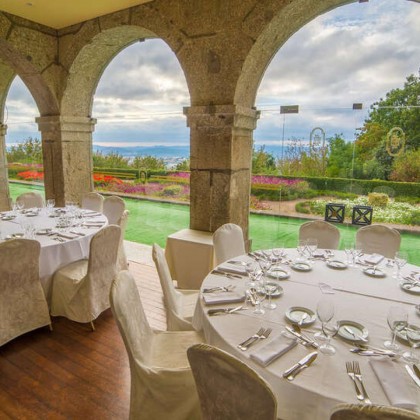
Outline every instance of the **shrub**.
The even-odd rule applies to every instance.
[[[24,180],[29,181],[43,181],[44,179],[44,174],[43,172],[39,172],[35,170],[30,170],[26,171],[17,173],[17,177]]]
[[[310,203],[309,201],[303,201],[305,202],[300,202],[296,203],[295,208],[296,212],[306,214],[311,214]]]
[[[255,196],[251,195],[250,198],[250,208],[253,210],[261,211],[262,210],[271,210],[271,208],[269,204],[261,201]]]
[[[411,223],[409,224],[413,225],[420,226],[420,210],[416,210],[412,212],[411,221]]]
[[[164,188],[163,187],[162,194],[163,196],[172,197],[176,196],[181,194],[182,190],[182,186],[178,185],[171,185]]]
[[[123,181],[120,179],[112,176],[101,174],[93,174],[93,177],[94,185],[98,187],[102,186],[106,186],[112,184],[123,184]]]
[[[389,201],[389,198],[387,194],[381,193],[369,193],[368,196],[368,201],[369,205],[373,206],[382,207],[386,207]]]

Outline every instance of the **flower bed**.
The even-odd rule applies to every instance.
[[[40,171],[34,170],[26,170],[28,171],[18,172],[16,175],[18,179],[21,179],[27,181],[31,181],[42,182],[44,179],[44,173]]]

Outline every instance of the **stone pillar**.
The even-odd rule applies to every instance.
[[[260,113],[254,109],[242,107],[237,105],[211,105],[185,108],[184,113],[187,117],[187,123],[190,128],[191,149],[190,154],[191,175],[190,184],[190,227],[194,229],[213,232],[222,225],[230,222],[240,225],[244,232],[245,240],[248,240],[248,228],[250,185],[252,153],[252,134]]]
[[[0,211],[10,210],[10,196],[8,182],[8,174],[6,152],[6,147],[5,140],[7,129],[7,125],[0,123]]]
[[[97,119],[69,116],[47,116],[37,118],[38,127],[42,135],[42,146],[43,154],[45,193],[46,199],[55,198],[57,206],[63,206],[66,200],[79,202],[83,193],[93,190],[92,169],[92,134]]]

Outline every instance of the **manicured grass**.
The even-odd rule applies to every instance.
[[[130,212],[125,236],[126,240],[150,245],[155,242],[164,247],[168,235],[182,229],[189,227],[189,206],[183,205],[132,199],[125,199],[127,208]],[[252,249],[264,249],[278,246],[281,242],[286,247],[296,247],[299,227],[305,220],[283,217],[275,217],[264,215],[250,214],[250,236],[252,240]],[[401,233],[402,240],[401,249],[407,252],[410,262],[420,266],[420,234]],[[10,191],[13,198],[25,191],[32,190],[44,191],[42,187],[10,183]],[[342,244],[347,240],[354,240],[357,227],[337,225],[340,230]]]

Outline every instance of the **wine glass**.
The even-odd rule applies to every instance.
[[[273,309],[277,308],[277,304],[273,302],[272,301],[272,295],[276,292],[277,288],[276,284],[268,282],[266,282],[263,287],[263,288],[265,292],[266,296],[268,296],[268,301],[263,304],[265,305],[263,305],[265,308],[273,310]]]
[[[308,238],[306,242],[306,248],[308,252],[310,260],[311,259],[313,259],[313,256],[316,251],[318,247],[318,240],[315,238]]]
[[[410,346],[410,350],[403,353],[403,358],[406,362],[411,363],[419,363],[419,358],[414,354],[413,349],[420,348],[420,326],[410,324],[405,328],[407,340]]]
[[[333,301],[329,298],[324,297],[318,302],[316,311],[318,317],[321,322],[321,326],[322,332],[314,333],[314,337],[322,341],[328,340],[328,338],[324,332],[324,328],[327,323],[331,321],[334,315],[334,306]]]
[[[305,258],[305,254],[307,243],[307,241],[305,240],[299,240],[297,246],[297,251],[300,257],[301,258]]]
[[[407,255],[406,253],[402,251],[397,251],[399,252],[396,252],[394,260],[397,267],[397,269],[393,277],[393,278],[400,279],[401,277],[400,271],[403,266],[407,263]]]
[[[264,288],[259,288],[258,290],[255,288],[251,288],[250,287],[249,292],[252,296],[255,306],[255,308],[253,312],[255,314],[264,314],[265,312],[261,305],[264,300],[265,300],[266,296],[264,292]]]
[[[247,272],[249,280],[247,284],[250,287],[255,287],[256,285],[256,281],[258,280],[258,276],[260,272],[259,267],[254,261],[246,263],[245,267],[245,271]]]
[[[344,244],[344,249],[347,259],[347,265],[349,266],[353,266],[352,256],[353,254],[353,246],[354,248],[353,242],[349,241],[346,241]]]
[[[395,342],[397,332],[407,327],[408,321],[408,314],[406,310],[401,307],[391,306],[389,309],[387,317],[387,322],[393,334],[392,336],[392,340],[388,340],[384,342],[384,346],[388,349],[395,351],[399,350],[400,346]]]
[[[333,355],[337,352],[336,351],[335,347],[330,343],[332,337],[333,337],[338,333],[339,327],[339,323],[332,320],[329,322],[327,322],[322,325],[322,331],[324,335],[326,338],[325,342],[320,345],[319,347],[319,351],[327,355]]]

